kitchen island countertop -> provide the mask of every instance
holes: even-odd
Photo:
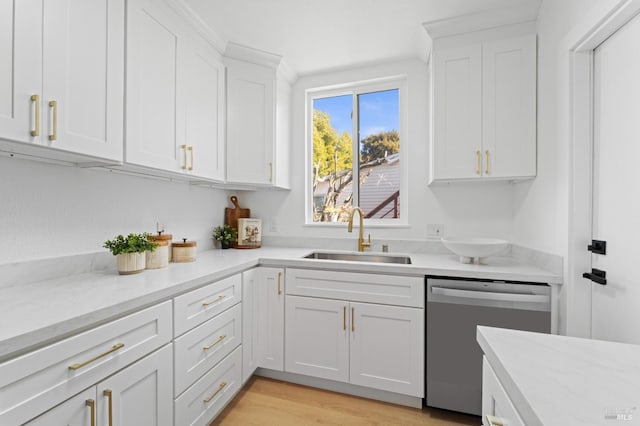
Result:
[[[537,267],[520,263],[509,257],[490,257],[486,265],[460,264],[456,255],[439,254],[409,253],[412,261],[411,265],[367,263],[363,262],[306,259],[302,257],[315,250],[307,248],[264,247],[259,249],[245,250],[211,250],[198,253],[197,261],[192,263],[172,263],[166,268],[146,271],[136,275],[121,276],[113,269],[91,272],[31,283],[16,283],[0,288],[0,310],[2,317],[0,324],[0,362],[130,313],[258,265],[262,266],[310,268],[409,275],[429,275],[539,282],[553,284],[562,284],[562,277]]]

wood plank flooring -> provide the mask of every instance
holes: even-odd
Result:
[[[303,425],[395,425],[408,426],[412,425],[433,426],[458,425],[480,425],[482,420],[478,417],[430,408],[421,410],[298,385],[257,376],[253,376],[243,389],[210,426],[264,425],[268,426]]]

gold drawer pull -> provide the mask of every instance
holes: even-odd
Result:
[[[89,407],[90,407],[91,425],[91,426],[95,426],[95,401],[92,399],[88,399],[85,401],[85,405]]]
[[[355,332],[355,315],[354,311],[355,309],[353,306],[351,309],[351,331],[354,332]]]
[[[502,426],[504,425],[502,421],[498,418],[494,416],[488,415],[486,415],[488,426]]]
[[[224,388],[227,384],[226,382],[222,382],[219,386],[218,388],[210,397],[203,400],[206,403],[208,403],[216,397]]]
[[[280,272],[278,272],[277,281],[277,294],[280,295],[282,294],[281,287],[281,279],[282,273]]]
[[[190,164],[188,168],[189,171],[192,171],[193,169],[193,160],[194,156],[193,151],[193,146],[188,146],[187,149],[190,153]]]
[[[107,389],[103,391],[103,395],[107,397],[109,401],[108,402],[108,413],[109,417],[108,426],[113,426],[113,405],[112,390]]]
[[[35,124],[34,129],[30,133],[32,137],[35,137],[40,135],[40,99],[39,95],[35,94],[33,94],[30,99],[34,103],[35,107],[35,114],[34,112]]]
[[[347,309],[345,305],[343,308],[343,330],[347,331],[346,330],[346,309]]]
[[[52,111],[52,133],[49,135],[48,139],[51,141],[56,141],[57,139],[57,101],[53,100],[48,104]]]
[[[487,175],[490,174],[490,151],[488,150],[485,151],[486,157],[486,168],[485,172]]]
[[[184,170],[188,169],[187,168],[187,145],[181,145],[180,147],[183,151],[184,156],[183,161],[183,165],[180,167]]]
[[[73,364],[68,367],[71,370],[77,370],[101,358],[122,348],[125,346],[123,343],[119,343],[115,345],[114,345],[111,349],[84,362],[80,363]]]
[[[477,175],[481,175],[481,162],[482,158],[481,151],[477,150],[476,152],[477,160],[477,169],[476,171]]]
[[[210,302],[203,302],[202,305],[204,307],[217,303],[223,300],[226,296],[227,295],[220,295],[218,298]]]
[[[223,341],[226,337],[226,335],[221,335],[223,336],[219,336],[219,338],[213,343],[207,346],[203,346],[203,350],[208,350],[212,348]]]

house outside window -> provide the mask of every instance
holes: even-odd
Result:
[[[307,90],[307,137],[309,177],[307,184],[307,223],[347,222],[353,207],[359,207],[363,210],[366,221],[371,224],[390,225],[407,223],[403,209],[406,192],[404,151],[406,147],[403,143],[403,115],[404,79],[398,78],[375,84],[356,84],[345,87],[326,89]]]

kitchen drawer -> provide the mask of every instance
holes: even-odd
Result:
[[[180,426],[193,425],[208,425],[233,397],[241,387],[242,355],[242,348],[238,347],[230,354],[178,398],[175,402],[175,424]]]
[[[174,369],[175,381],[175,397],[180,394],[208,370],[219,362],[241,343],[241,304],[238,304],[180,337],[175,340],[175,365]]]
[[[424,308],[424,293],[425,281],[424,276],[417,277],[376,274],[343,272],[337,271],[298,269],[286,268],[286,294],[372,303]]]
[[[171,341],[172,335],[171,323],[172,315],[171,300],[103,325],[22,356],[0,364],[0,425],[9,425],[20,424],[36,415],[49,409],[66,399],[96,383],[163,345]]]
[[[218,281],[175,298],[174,303],[175,320],[174,325],[174,335],[178,336],[213,317],[225,310],[241,301],[241,275],[239,274]]]

